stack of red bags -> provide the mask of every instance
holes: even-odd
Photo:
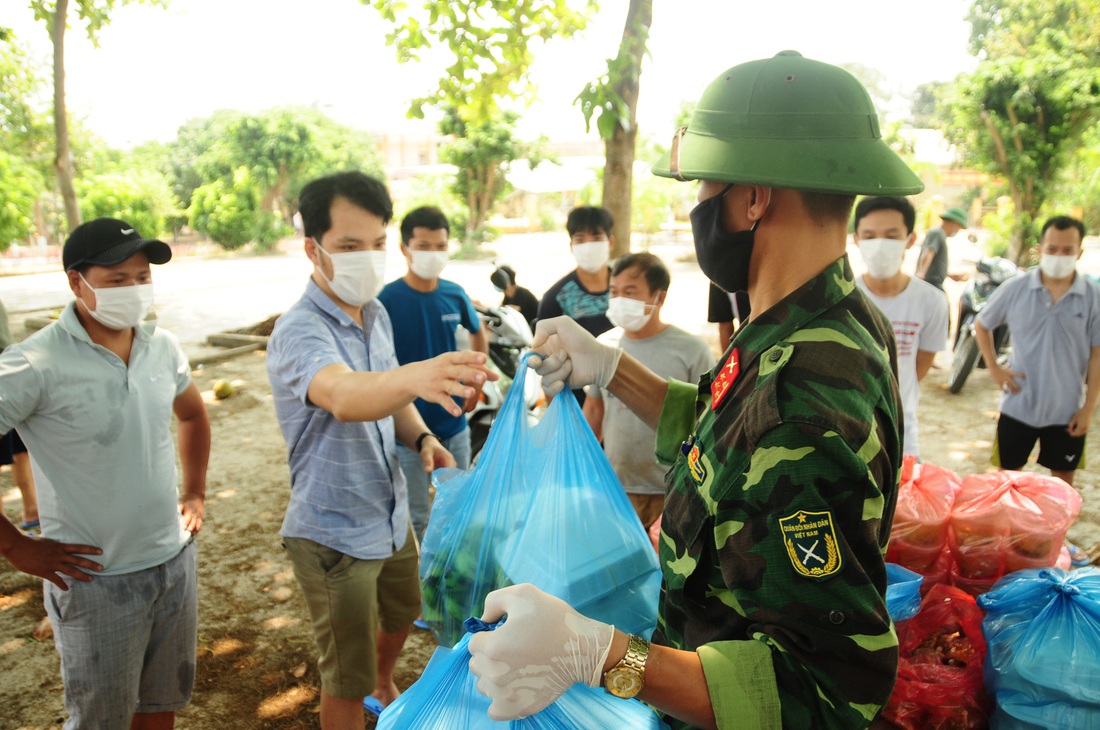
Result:
[[[936,583],[950,583],[976,596],[988,590],[1001,576],[1024,568],[1069,567],[1069,556],[1063,547],[1066,532],[1081,510],[1081,496],[1061,479],[1024,472],[1002,471],[970,476],[960,480],[953,471],[905,457],[887,559],[924,576],[922,594]]]
[[[951,565],[949,543],[950,518],[960,487],[959,477],[950,470],[927,463],[918,463],[914,455],[906,455],[903,464],[897,502],[886,560],[925,576],[921,589],[923,596],[934,584],[947,582]]]
[[[1028,568],[1061,567],[1068,568],[1068,551],[1064,554],[1065,566],[1059,564],[1067,531],[1080,512],[1082,500],[1079,494],[1062,479],[1019,471],[1001,471],[970,476],[963,480],[951,517],[950,546],[954,561],[951,577],[953,584],[976,596],[989,590],[996,581],[1005,574]]]

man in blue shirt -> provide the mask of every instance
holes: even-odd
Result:
[[[383,708],[399,695],[392,673],[411,624],[420,610],[417,546],[409,523],[405,481],[395,455],[398,441],[419,453],[422,471],[455,464],[453,458],[427,428],[412,402],[416,397],[438,404],[456,416],[461,412],[453,397],[470,398],[488,376],[484,354],[453,353],[401,367],[397,365],[389,316],[377,299],[385,264],[386,227],[393,206],[383,183],[355,171],[313,180],[299,195],[307,255],[314,267],[303,298],[278,320],[269,343],[267,365],[277,414],[289,451],[291,494],[281,533],[310,612],[322,681],[320,719],[323,730],[363,729],[363,698],[371,694]]]
[[[402,251],[409,267],[405,276],[386,285],[378,297],[388,312],[392,323],[397,360],[402,365],[419,362],[446,353],[457,351],[456,330],[460,325],[470,333],[470,348],[487,354],[487,338],[469,298],[461,286],[439,277],[448,262],[449,223],[442,211],[433,207],[420,207],[407,214],[401,223]],[[476,405],[477,395],[461,403],[463,413],[454,415],[440,405],[419,398],[414,403],[428,428],[454,457],[458,468],[469,469],[471,452],[470,434],[464,414]],[[416,451],[399,445],[398,454],[408,485],[409,509],[418,540],[422,540],[430,512],[429,478]]]

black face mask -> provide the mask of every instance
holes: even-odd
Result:
[[[730,233],[724,230],[721,222],[724,196],[735,186],[731,183],[721,193],[699,203],[690,214],[697,260],[702,271],[710,280],[727,292],[747,291],[750,262],[753,250],[754,234],[758,221],[748,230]]]

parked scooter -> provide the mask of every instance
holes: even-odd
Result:
[[[981,356],[974,334],[974,324],[979,313],[998,286],[1020,273],[1016,265],[1007,259],[996,257],[980,259],[976,265],[978,275],[969,281],[960,299],[956,333],[953,352],[951,369],[948,380],[948,388],[951,393],[957,393],[961,390],[973,368],[978,364]],[[1007,350],[1010,337],[1007,325],[1003,324],[993,330],[994,349],[998,357]]]
[[[523,379],[524,395],[530,421],[534,424],[538,419],[538,411],[544,399],[538,377],[530,376],[520,370],[522,358],[532,344],[533,336],[530,326],[519,311],[508,306],[482,307],[474,305],[488,334],[489,366],[500,374],[500,380],[486,382],[476,407],[466,415],[471,433],[471,463],[475,461],[485,442],[489,431],[518,372]]]

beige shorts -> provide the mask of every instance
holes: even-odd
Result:
[[[398,633],[408,629],[421,611],[421,597],[418,573],[418,548],[410,525],[404,547],[389,558],[381,560],[360,560],[304,538],[284,538],[284,543],[307,604],[319,653],[318,665],[324,691],[331,696],[343,699],[362,699],[374,690],[377,678],[377,632]]]

